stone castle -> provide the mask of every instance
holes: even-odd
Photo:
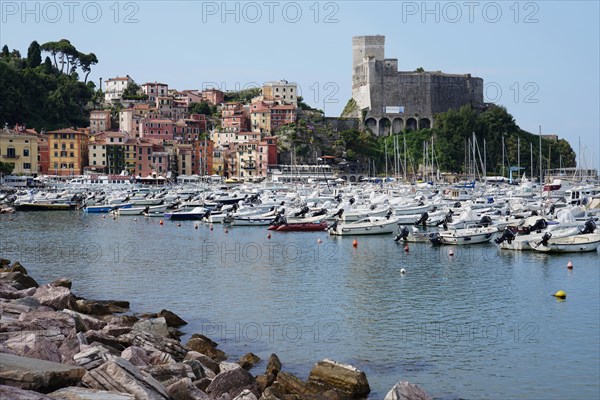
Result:
[[[398,71],[398,59],[384,58],[385,36],[353,36],[353,55],[352,98],[355,104],[353,108],[352,116],[361,118],[365,127],[378,135],[386,135],[403,131],[433,127],[435,114],[445,112],[451,108],[457,109],[466,104],[470,104],[475,108],[484,108],[483,89],[483,79],[466,74],[448,74],[440,72],[418,71]]]

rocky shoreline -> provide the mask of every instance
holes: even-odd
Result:
[[[254,375],[249,372],[261,358],[251,352],[232,363],[214,341],[202,334],[193,334],[185,345],[180,340],[181,333],[177,328],[186,324],[184,320],[168,310],[136,316],[123,314],[129,310],[129,302],[113,300],[87,300],[71,293],[72,282],[65,278],[43,285],[37,283],[20,263],[0,258],[0,398],[19,400],[65,399],[70,400],[167,400],[287,400],[306,399],[310,400],[365,399],[371,391],[365,373],[352,366],[327,359],[316,362],[306,382],[284,370],[277,354],[271,354],[264,372]],[[385,400],[404,399],[426,400],[431,398],[417,386],[404,381],[395,385],[385,396]]]

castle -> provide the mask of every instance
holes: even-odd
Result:
[[[440,72],[419,71],[398,71],[398,60],[384,58],[385,35],[353,37],[353,56],[352,97],[355,103],[354,116],[362,118],[365,127],[378,135],[387,135],[405,130],[413,130],[433,127],[435,114],[445,112],[451,108],[457,109],[466,104],[470,104],[475,108],[484,108],[483,89],[483,79],[466,74],[448,74]]]

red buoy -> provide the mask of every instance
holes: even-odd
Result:
[[[358,245],[358,241],[355,239],[354,238],[352,245],[354,246],[352,247],[357,247]]]

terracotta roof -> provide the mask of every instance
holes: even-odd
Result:
[[[50,134],[54,134],[71,133],[83,133],[80,131],[68,128],[52,131],[47,132]]]

